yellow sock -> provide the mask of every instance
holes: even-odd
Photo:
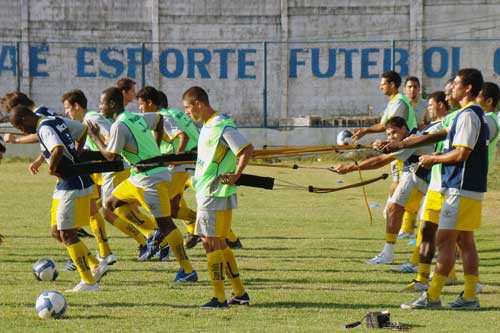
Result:
[[[473,300],[476,296],[476,286],[479,280],[478,276],[472,275],[464,275],[464,293],[463,297],[465,301],[469,301]]]
[[[226,300],[224,288],[224,258],[222,250],[217,250],[207,254],[208,267],[208,271],[211,282],[213,287],[214,295],[218,300],[219,302],[223,302]]]
[[[429,298],[431,301],[435,301],[439,300],[441,292],[446,282],[447,277],[434,272],[431,284],[428,290],[427,294]]]
[[[117,216],[115,220],[112,222],[109,221],[112,225],[118,229],[123,233],[134,239],[139,245],[145,246],[146,244],[146,239],[144,235],[132,224],[121,218],[121,217]]]
[[[236,259],[234,255],[232,250],[228,247],[227,247],[222,251],[224,258],[226,265],[225,264],[226,275],[230,281],[232,286],[233,292],[236,296],[241,296],[245,293],[245,289],[241,281],[237,264]]]
[[[413,265],[418,265],[420,260],[420,247],[422,240],[422,236],[421,229],[423,221],[420,221],[419,227],[417,230],[417,236],[416,240],[415,247],[413,250],[413,251],[412,255],[410,259],[410,263]]]
[[[456,263],[452,268],[449,274],[448,273],[448,278],[453,279],[457,279],[456,274],[456,269],[455,267]]]
[[[418,268],[417,281],[418,281],[424,284],[428,282],[429,280],[430,272],[431,268],[431,264],[420,263],[418,264]]]
[[[238,237],[231,228],[228,233],[226,238],[231,242],[236,242],[238,238]],[[241,295],[236,295],[239,296]]]
[[[83,242],[80,241],[76,243],[65,247],[66,248],[70,257],[77,268],[82,281],[90,285],[96,284],[91,272],[87,256],[88,250]]]
[[[185,207],[180,207],[177,214],[177,218],[183,220],[184,223],[186,227],[188,233],[193,234],[194,232],[195,225],[196,219],[196,212],[189,208]]]
[[[89,251],[88,250],[87,257],[88,263],[91,270],[93,270],[98,267],[99,263],[99,262],[93,254]]]
[[[178,228],[173,229],[163,240],[160,245],[162,248],[168,244],[175,255],[176,259],[179,264],[181,268],[183,268],[185,273],[190,274],[193,270],[193,269],[188,257],[187,257],[183,243],[183,238],[181,233]]]
[[[386,234],[386,243],[393,244],[395,244],[397,240],[397,236],[398,236],[397,234],[387,233]]]
[[[111,250],[108,242],[104,219],[99,210],[95,215],[90,218],[90,226],[95,238],[98,245],[99,254],[101,258],[106,257],[111,254]]]
[[[415,233],[414,232],[416,221],[417,213],[411,213],[407,211],[405,211],[403,218],[403,224],[402,222],[401,232],[411,234]]]
[[[139,209],[135,210],[131,209],[131,207],[127,205],[123,205],[115,209],[114,212],[116,215],[127,221],[131,223],[147,238],[151,235],[154,229],[158,228],[157,224],[153,216],[143,209]]]

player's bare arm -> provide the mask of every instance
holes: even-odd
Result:
[[[236,169],[234,173],[226,173],[221,175],[221,182],[229,185],[233,185],[237,182],[244,170],[252,156],[253,151],[254,149],[253,145],[249,144],[237,154],[238,159],[238,163]]]

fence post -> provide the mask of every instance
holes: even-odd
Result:
[[[21,58],[20,51],[21,53],[20,45],[20,41],[17,41],[16,44],[16,90],[19,91],[21,90],[21,82],[22,72],[20,61],[21,63]]]
[[[146,84],[146,79],[145,77],[146,73],[145,54],[145,44],[143,41],[141,44],[141,82],[142,88],[144,88]]]
[[[263,127],[266,128],[268,127],[268,123],[267,120],[268,114],[267,110],[268,106],[267,100],[268,96],[267,91],[267,41],[264,41],[263,44]]]
[[[396,46],[396,42],[395,39],[392,39],[391,44],[391,70],[394,71],[395,69],[396,55],[395,50]]]

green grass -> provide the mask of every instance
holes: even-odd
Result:
[[[305,191],[291,190],[268,191],[241,187],[239,193],[239,206],[234,215],[234,229],[241,236],[245,249],[235,250],[243,280],[252,299],[252,307],[234,307],[226,311],[205,312],[196,308],[211,297],[211,288],[207,280],[206,261],[201,245],[189,251],[193,264],[199,273],[200,281],[195,284],[176,284],[172,283],[177,267],[176,263],[136,262],[136,244],[109,227],[110,243],[119,260],[103,280],[100,293],[65,294],[69,307],[63,320],[40,321],[33,310],[36,297],[44,290],[64,291],[78,283],[77,273],[62,271],[57,281],[50,283],[34,281],[30,267],[38,258],[51,257],[62,267],[67,255],[65,249],[49,237],[50,198],[55,179],[47,175],[45,166],[40,175],[33,177],[28,174],[26,161],[0,164],[1,211],[0,232],[7,237],[0,248],[0,332],[49,331],[100,331],[104,332],[155,331],[172,332],[229,331],[310,332],[339,331],[342,325],[361,319],[367,311],[390,310],[392,319],[412,326],[415,332],[437,331],[448,332],[496,332],[500,318],[500,226],[497,220],[500,192],[494,190],[488,193],[484,203],[483,224],[477,235],[481,264],[480,269],[484,292],[480,296],[482,310],[477,312],[423,311],[406,311],[398,308],[401,303],[412,299],[417,295],[398,292],[414,275],[390,273],[389,266],[371,267],[363,262],[377,253],[383,245],[384,223],[380,209],[373,209],[374,223],[370,227],[360,188],[329,194],[310,194]],[[273,176],[279,179],[306,185],[337,186],[336,181],[341,179],[348,183],[359,181],[357,175],[339,176],[326,171],[288,170],[250,166],[248,173]],[[366,186],[370,202],[384,205],[389,180]],[[396,262],[404,262],[409,256],[411,248],[403,241],[397,244]],[[454,300],[462,286],[445,287],[443,303]],[[95,242],[87,237],[84,242],[95,251]],[[365,178],[381,174],[379,172],[364,173]],[[193,192],[187,192],[188,202],[193,203]],[[460,266],[458,276],[463,277]],[[496,180],[492,188],[498,188]]]

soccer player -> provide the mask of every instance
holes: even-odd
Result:
[[[16,105],[23,105],[28,107],[32,109],[34,113],[42,117],[49,116],[56,116],[55,112],[48,108],[42,105],[43,106],[36,107],[34,101],[30,99],[27,95],[21,92],[16,91],[14,92],[9,92],[2,98],[1,102],[4,112],[9,113]],[[5,134],[5,142],[14,144],[19,143],[21,144],[26,143],[34,143],[38,142],[38,137],[34,134],[19,137],[13,134]],[[38,159],[40,166],[43,162],[43,156]]]
[[[162,115],[164,132],[160,147],[161,154],[179,154],[196,149],[199,135],[199,131],[188,116],[182,111],[170,108],[159,108],[161,97],[156,89],[150,86],[146,86],[137,93],[137,98],[140,110],[145,113],[158,112]],[[193,233],[196,216],[196,212],[189,208],[180,206],[185,187],[189,177],[189,173],[186,169],[187,165],[177,165],[171,168],[172,178],[169,188],[170,201],[172,217],[180,219],[184,221],[188,230],[189,234]],[[185,242],[185,247],[190,248],[196,245],[197,240],[189,240]]]
[[[115,187],[129,176],[130,172],[128,168],[120,172],[112,173],[96,174],[92,175],[95,184],[100,186],[101,200],[94,198],[91,202],[91,219],[90,224],[97,241],[99,249],[99,253],[98,260],[106,260],[109,266],[116,262],[116,258],[109,248],[103,216],[108,222],[133,239],[139,244],[139,258],[144,254],[146,247],[146,237],[134,225],[133,221],[137,221],[134,212],[130,212],[127,216],[132,216],[131,219],[125,220],[114,214],[108,209],[104,207],[100,210],[101,202],[105,202]],[[112,122],[96,111],[87,109],[87,99],[83,91],[76,89],[66,92],[61,98],[66,114],[72,119],[86,124],[90,122],[99,127],[101,140],[107,143]],[[97,144],[88,136],[84,148],[94,151],[99,151]],[[151,218],[149,225],[157,226]]]
[[[388,71],[381,74],[380,87],[382,92],[389,100],[389,101],[379,124],[375,124],[368,128],[353,129],[353,135],[352,139],[355,141],[370,133],[379,133],[385,131],[386,128],[385,123],[391,118],[397,116],[406,120],[406,126],[410,132],[418,127],[415,114],[414,109],[411,103],[405,95],[399,93],[399,88],[402,82],[399,74],[393,71]],[[384,217],[387,217],[387,210],[390,204],[390,199],[398,185],[402,171],[402,163],[395,161],[391,164],[392,176],[393,180],[389,190],[388,198],[384,212]]]
[[[488,128],[483,119],[484,113],[481,107],[474,101],[483,87],[483,78],[480,71],[470,68],[465,68],[458,71],[454,80],[453,93],[453,98],[460,102],[461,108],[452,123],[446,137],[443,154],[421,156],[419,164],[425,168],[429,168],[438,163],[442,164],[442,193],[440,198],[442,205],[439,221],[437,240],[438,257],[432,281],[428,291],[422,293],[416,300],[400,305],[405,309],[441,309],[441,303],[440,296],[448,275],[455,263],[457,245],[461,249],[464,271],[464,290],[453,303],[448,304],[447,308],[453,310],[468,310],[479,309],[480,305],[477,297],[478,269],[479,260],[474,239],[474,231],[481,225],[481,217],[482,201],[487,185],[488,151],[487,145],[488,135]],[[443,139],[442,133],[436,133],[435,140]]]
[[[427,112],[427,100],[421,98],[421,91],[420,82],[418,78],[414,76],[410,76],[405,79],[404,88],[405,94],[410,101],[414,109],[418,129],[421,131],[429,125],[429,116]],[[415,228],[417,213],[405,212],[401,229],[398,236],[398,239],[407,239],[415,237]]]
[[[49,166],[49,174],[57,176],[59,180],[54,191],[51,212],[51,224],[52,236],[64,244],[80,275],[82,281],[69,291],[75,292],[82,291],[98,291],[99,287],[97,283],[107,271],[107,266],[105,262],[99,263],[89,252],[86,246],[77,236],[77,228],[89,223],[90,217],[90,200],[93,190],[93,182],[89,176],[78,176],[66,178],[61,178],[57,170],[61,162],[75,163],[78,152],[83,145],[85,140],[86,127],[79,122],[57,117],[41,117],[32,112],[31,108],[20,105],[12,109],[10,113],[10,121],[14,127],[27,134],[37,134],[43,154]]]
[[[207,303],[201,306],[202,309],[218,309],[227,308],[228,304],[243,305],[249,305],[250,299],[241,281],[236,259],[231,249],[227,246],[226,239],[232,220],[232,211],[237,207],[236,190],[235,184],[241,175],[252,155],[253,147],[238,131],[234,123],[228,116],[218,113],[211,107],[206,91],[199,87],[194,86],[183,93],[183,102],[186,113],[195,121],[203,121],[198,143],[198,156],[193,183],[196,192],[197,208],[197,216],[195,233],[201,237],[207,256],[209,274],[215,296]],[[233,293],[232,297],[227,302],[224,289],[224,273],[231,282]]]
[[[144,169],[138,169],[135,165],[145,160],[161,155],[159,147],[163,133],[163,120],[161,115],[155,113],[143,115],[129,112],[124,109],[122,92],[116,87],[105,89],[101,97],[100,104],[100,111],[107,118],[113,119],[114,123],[111,127],[109,143],[105,146],[99,138],[99,129],[89,122],[89,134],[96,143],[104,157],[108,160],[114,160],[123,156],[131,166],[131,176],[116,187],[111,196],[106,202],[106,206],[119,216],[125,218],[130,209],[126,205],[133,204],[139,204],[147,209],[155,218],[158,227],[148,241],[148,257],[152,256],[159,247],[163,248],[169,245],[181,267],[176,275],[175,282],[197,282],[197,273],[193,269],[184,249],[182,235],[175,225],[171,217],[170,204],[168,191],[171,175],[166,167],[155,166]],[[155,131],[156,139],[153,134],[151,130]]]
[[[422,220],[420,225],[415,248],[409,263],[406,263],[398,267],[397,271],[404,272],[418,272],[417,278],[408,285],[404,290],[423,291],[427,289],[427,283],[429,279],[430,271],[430,267],[435,251],[435,235],[437,228],[440,207],[436,214],[436,192],[439,193],[441,189],[441,164],[436,164],[431,171],[431,177],[427,193],[422,206],[423,206]],[[449,107],[444,91],[437,91],[430,95],[429,101],[428,112],[433,122],[441,122],[440,126],[436,127],[436,131],[446,128],[453,119],[454,114],[448,114]],[[436,143],[435,150],[436,153],[441,153],[443,148],[443,141]]]
[[[414,172],[410,170],[417,161],[420,155],[429,153],[433,151],[433,146],[426,146],[419,149],[412,149],[402,150],[395,154],[393,153],[376,156],[363,161],[358,164],[339,164],[334,167],[333,171],[343,174],[359,170],[367,170],[379,168],[397,160],[403,163],[403,173],[394,194],[391,196],[387,211],[386,238],[385,244],[383,250],[375,257],[367,261],[368,264],[391,264],[393,260],[394,248],[405,210],[416,214],[420,205],[421,200],[426,192],[430,176],[430,171],[423,168],[417,168]],[[411,133],[407,127],[405,119],[398,117],[392,117],[386,124],[386,130],[388,141],[400,141],[404,138],[416,132],[415,128]],[[436,124],[426,129],[431,132],[436,131]]]
[[[500,95],[500,90],[497,84],[490,82],[485,82],[483,85],[481,90],[476,99],[477,103],[482,107],[485,113],[485,121],[489,129],[488,150],[488,171],[491,171],[496,155],[497,146],[499,135],[499,130],[498,117],[496,110]]]
[[[418,78],[414,76],[410,76],[405,79],[404,87],[404,91],[407,98],[408,98],[414,109],[418,129],[422,130],[427,127],[430,123],[430,116],[427,111],[428,100],[421,98],[421,89],[420,82]]]
[[[124,107],[126,107],[132,102],[133,102],[136,96],[136,82],[129,78],[121,78],[116,82],[116,86],[121,92],[123,96],[123,103]]]

